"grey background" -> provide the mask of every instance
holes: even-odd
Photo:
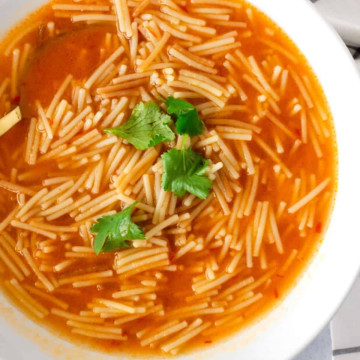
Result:
[[[300,354],[293,360],[332,360],[332,350],[331,341],[330,328],[328,325],[311,344]]]

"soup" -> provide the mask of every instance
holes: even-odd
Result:
[[[52,2],[30,16],[8,34],[1,44],[0,123],[0,216],[0,266],[2,286],[10,298],[33,319],[73,341],[87,342],[102,349],[132,353],[177,353],[214,344],[258,319],[283,299],[315,251],[326,230],[336,190],[336,146],[331,117],[323,92],[306,60],[286,35],[263,14],[243,1],[183,0],[74,1]]]

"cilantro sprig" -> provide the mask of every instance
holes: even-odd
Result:
[[[191,137],[201,134],[205,127],[203,122],[200,119],[196,107],[184,100],[168,97],[166,101],[167,112],[175,117],[176,121],[176,130],[178,134],[183,135],[182,150],[172,149],[162,155],[163,165],[162,186],[165,190],[169,190],[179,197],[183,196],[188,192],[202,199],[206,199],[209,194],[209,190],[212,186],[211,180],[204,175],[208,166],[208,161],[200,154],[192,150],[191,148],[185,149],[187,135]]]
[[[138,149],[143,150],[156,145],[161,142],[169,142],[175,138],[175,134],[169,126],[172,121],[170,115],[174,118],[176,125],[176,133],[184,136],[182,150],[172,149],[162,155],[163,164],[162,187],[166,190],[172,191],[176,196],[183,197],[187,191],[204,200],[209,194],[209,190],[212,186],[211,180],[204,175],[208,166],[208,161],[200,154],[192,150],[191,148],[185,149],[185,145],[187,136],[193,137],[202,133],[205,128],[204,124],[199,117],[196,107],[185,100],[173,98],[171,96],[166,99],[167,114],[166,115],[156,103],[150,101],[146,103],[139,103],[134,109],[128,121],[118,127],[104,130],[105,132],[120,136],[132,144]]]
[[[205,127],[203,122],[200,119],[196,107],[186,101],[179,99],[174,98],[170,96],[166,99],[167,112],[175,117],[176,121],[176,129],[177,133],[181,135],[186,134],[192,137],[201,134]]]
[[[212,182],[208,177],[204,176],[206,169],[208,166],[208,161],[198,153],[189,148],[180,150],[172,149],[162,155],[163,163],[162,187],[166,190],[172,191],[176,196],[181,197],[185,195],[188,192],[193,194],[201,199],[205,199],[209,194],[209,190],[212,186]]]
[[[133,208],[138,202],[135,202],[118,213],[110,216],[104,216],[98,219],[96,223],[91,227],[90,231],[96,234],[93,245],[95,253],[116,251],[120,249],[129,247],[128,241],[145,239],[145,235],[143,229],[131,220],[131,212]]]
[[[167,113],[166,115],[157,104],[151,101],[144,103],[140,102],[134,109],[128,121],[118,127],[103,130],[107,133],[113,134],[123,138],[140,150],[144,150],[163,142],[169,142],[175,138],[175,134],[170,127],[172,120],[168,113],[176,120],[176,132],[183,136],[182,148],[169,150],[161,156],[163,161],[163,173],[161,183],[164,190],[173,192],[176,196],[181,197],[188,192],[202,199],[206,198],[212,185],[211,181],[205,174],[209,162],[200,154],[185,146],[187,136],[191,137],[201,134],[205,127],[198,115],[196,107],[184,100],[169,97],[166,101]],[[100,217],[90,230],[95,236],[93,246],[95,253],[116,251],[120,249],[129,247],[128,241],[146,239],[143,229],[131,220],[131,212],[137,202],[134,203],[115,215]]]
[[[126,140],[140,150],[144,150],[154,146],[162,142],[168,142],[174,139],[175,135],[169,126],[172,121],[170,116],[163,113],[159,105],[151,101],[145,103],[141,102],[135,106],[128,121],[118,127],[106,129],[104,131],[111,134],[116,135]]]

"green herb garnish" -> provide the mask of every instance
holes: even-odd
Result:
[[[163,113],[160,107],[155,103],[151,101],[145,103],[141,102],[134,108],[128,121],[118,127],[103,130],[107,133],[113,134],[126,140],[140,150],[144,150],[154,146],[162,142],[168,142],[174,139],[175,135],[168,125],[172,122],[171,117],[168,115]]]
[[[205,127],[203,122],[199,118],[197,110],[193,105],[184,100],[168,97],[166,101],[167,108],[167,112],[175,117],[176,121],[176,129],[177,133],[184,136],[181,150],[174,149],[170,150],[162,155],[163,164],[162,187],[166,190],[172,191],[176,196],[181,197],[188,192],[204,200],[209,194],[209,190],[212,186],[211,180],[204,175],[208,166],[208,161],[201,155],[190,148],[185,149],[185,145],[187,136],[191,137],[202,133]]]
[[[206,169],[208,166],[208,161],[202,156],[194,151],[190,148],[180,150],[172,149],[162,155],[164,172],[162,176],[162,187],[166,190],[172,191],[176,196],[180,197],[184,196],[186,192],[190,192],[201,199],[205,199],[209,194],[209,190],[212,186],[212,182],[208,177],[204,176]]]
[[[90,231],[96,234],[93,245],[94,250],[96,254],[103,252],[109,252],[128,247],[130,246],[127,241],[145,239],[145,235],[142,228],[131,221],[131,212],[133,208],[138,202],[135,202],[118,213],[110,216],[104,216],[97,220],[97,222],[91,227]]]
[[[192,137],[201,134],[205,127],[203,122],[200,119],[196,107],[186,101],[180,99],[176,99],[172,97],[168,97],[166,101],[167,111],[170,114],[174,115],[176,122],[176,129],[177,133],[181,135],[186,134]]]
[[[209,162],[201,155],[190,149],[185,149],[186,138],[201,134],[205,127],[198,115],[196,107],[184,100],[168,97],[166,103],[168,115],[162,112],[161,108],[155,102],[140,103],[135,107],[128,121],[119,127],[104,130],[105,132],[113,134],[123,138],[140,150],[143,150],[156,145],[161,142],[174,140],[175,135],[169,126],[172,120],[168,114],[173,115],[176,121],[176,130],[178,134],[184,135],[182,150],[172,149],[162,155],[164,172],[162,176],[162,187],[173,192],[177,196],[182,197],[188,192],[204,200],[209,194],[209,190],[212,186],[211,180],[204,175]],[[98,233],[95,239],[94,246],[95,252],[108,251],[128,246],[125,240],[144,239],[144,234],[140,227],[131,222],[130,217],[131,208],[127,214],[126,225],[129,229],[119,233],[118,228],[124,219],[121,215],[130,207],[112,217],[102,217],[90,230]],[[106,225],[103,231],[102,223]]]

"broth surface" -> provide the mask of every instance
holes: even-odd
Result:
[[[323,238],[329,220],[336,189],[336,145],[331,116],[322,90],[307,61],[287,36],[269,18],[243,1],[218,5],[210,0],[163,2],[129,1],[131,19],[137,24],[138,44],[117,31],[117,18],[109,2],[66,2],[81,11],[58,7],[62,2],[52,2],[31,15],[5,37],[1,45],[0,68],[0,116],[4,115],[20,103],[24,119],[0,138],[0,260],[1,280],[5,291],[29,316],[73,341],[87,342],[106,351],[122,351],[134,353],[176,353],[214,344],[257,320],[281,301],[295,283]],[[182,142],[180,135],[170,144],[164,143],[142,152],[120,138],[104,134],[102,130],[126,122],[136,104],[152,100],[161,104],[161,99],[170,95],[185,99],[196,106],[207,130],[191,140],[191,146],[212,162],[208,173],[213,179],[213,188],[206,201],[188,195],[180,199],[162,190],[159,183],[162,170],[160,154]],[[101,215],[123,209],[135,200],[145,205],[132,214],[147,231],[177,213],[180,219],[144,241],[138,240],[136,247],[98,255],[93,252],[90,227]],[[171,34],[163,49],[144,71],[150,74],[139,79],[122,80],[123,76],[135,73],[142,61],[150,56],[167,31]],[[85,87],[90,76],[122,46],[125,50],[103,69],[93,85]],[[69,73],[72,77],[51,113],[47,110]],[[192,327],[200,332],[177,346],[171,344]],[[18,213],[43,187],[48,190],[26,212]],[[47,139],[41,114],[42,109],[55,136]],[[218,46],[195,47],[222,35]],[[144,181],[148,178],[154,201],[148,201]],[[315,196],[297,210],[297,204],[315,192]],[[162,259],[141,263],[156,254],[166,254]],[[191,24],[193,18],[207,22],[205,26]],[[90,201],[98,198],[105,206],[89,205]],[[69,211],[55,218],[51,216],[67,207]],[[78,116],[73,128],[66,132],[66,126]],[[129,311],[120,310],[115,303],[129,307]],[[38,27],[27,33],[30,25],[39,23]],[[21,31],[26,34],[13,44]],[[132,46],[137,49],[136,56],[131,56]],[[85,21],[71,21],[82,15]],[[109,86],[126,83],[114,90]],[[67,194],[78,183],[78,188]],[[53,190],[55,195],[46,199]]]

